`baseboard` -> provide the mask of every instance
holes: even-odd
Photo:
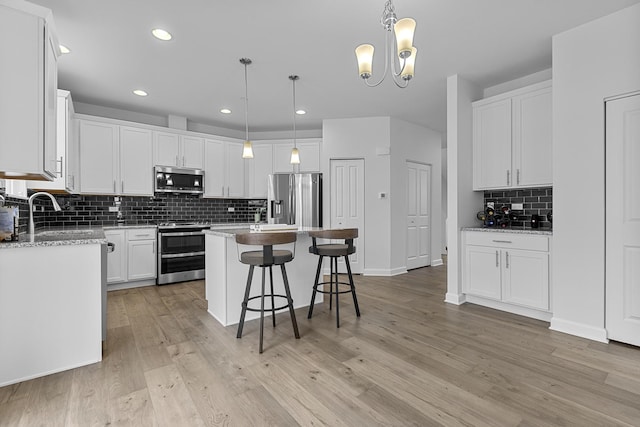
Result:
[[[435,259],[437,260],[432,260],[431,266],[434,267],[438,266],[443,265],[443,260],[441,259]]]
[[[604,343],[608,343],[607,332],[605,328],[600,328],[555,317],[552,317],[549,329],[560,332]]]
[[[465,303],[466,302],[466,298],[465,294],[459,294],[451,293],[447,292],[445,296],[445,302],[448,303],[456,305],[460,305]]]
[[[527,307],[512,304],[471,295],[466,295],[466,303],[472,303],[507,312],[523,316],[528,317],[547,322],[550,322],[552,317],[552,313],[545,311]]]
[[[107,285],[107,291],[112,291],[125,289],[129,289],[141,287],[152,286],[156,286],[156,279],[151,279],[147,280],[141,280],[137,281],[120,283],[110,284]]]
[[[406,267],[400,267],[393,269],[364,269],[363,275],[368,276],[380,276],[387,277],[394,276],[407,273]]]

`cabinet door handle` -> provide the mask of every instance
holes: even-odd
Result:
[[[124,182],[122,179],[121,184],[121,193],[124,193]]]
[[[175,157],[175,165],[177,166],[181,165],[179,163],[178,156],[177,154]]]
[[[59,160],[55,160],[57,161],[55,162],[60,164],[60,168],[58,172],[57,173],[62,179],[63,175],[63,156],[61,156]]]
[[[505,243],[509,244],[513,242],[512,241],[504,240],[492,240],[493,242],[498,243]]]
[[[221,189],[221,195],[224,196],[225,194],[224,195],[225,191],[225,186],[223,185]]]
[[[116,192],[116,180],[114,180],[113,183],[113,191],[115,195]]]
[[[506,171],[507,175],[507,185],[510,185],[510,171],[508,170]]]
[[[185,157],[186,156],[182,156],[182,165],[185,166],[186,166]]]
[[[510,253],[506,252],[506,267],[508,270],[509,266],[509,254]]]
[[[499,251],[496,250],[496,268],[500,267],[499,266]]]
[[[520,182],[520,169],[517,169],[517,183],[519,186]]]
[[[151,243],[153,244],[152,247],[152,253],[155,254],[156,252],[156,242],[154,241]]]

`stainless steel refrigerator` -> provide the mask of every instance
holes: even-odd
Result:
[[[296,225],[300,227],[322,227],[322,173],[276,173],[268,176],[268,206],[267,219],[270,224],[283,224]]]

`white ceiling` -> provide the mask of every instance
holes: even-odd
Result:
[[[306,109],[308,114],[297,118],[297,129],[321,129],[322,119],[376,116],[391,116],[446,132],[446,76],[457,74],[485,88],[551,67],[551,36],[640,1],[636,0],[394,0],[398,18],[410,16],[418,21],[414,43],[418,50],[416,74],[408,89],[398,89],[389,78],[376,88],[367,88],[358,76],[354,48],[363,42],[375,44],[374,81],[382,71],[384,31],[379,23],[384,0],[162,0],[33,0],[52,9],[60,41],[73,51],[59,59],[59,87],[71,91],[74,101],[164,116],[171,114],[186,117],[191,121],[237,130],[244,130],[244,72],[238,58],[249,57],[254,61],[249,67],[249,122],[251,131],[288,130],[292,125],[292,101],[290,73],[301,76],[296,85],[298,107]],[[166,29],[175,36],[170,42],[161,42],[152,37],[150,31],[157,26]],[[150,96],[141,98],[131,94],[136,87],[146,90]],[[232,108],[233,114],[224,116],[218,111],[223,107]]]

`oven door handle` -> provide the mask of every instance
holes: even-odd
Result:
[[[185,232],[171,232],[169,233],[161,231],[160,230],[159,234],[161,237],[170,236],[184,236],[199,235],[203,235],[205,234],[201,231]]]
[[[177,254],[162,254],[161,257],[166,259],[173,258],[181,258],[188,257],[205,255],[205,254],[204,250],[200,252],[181,253]]]

